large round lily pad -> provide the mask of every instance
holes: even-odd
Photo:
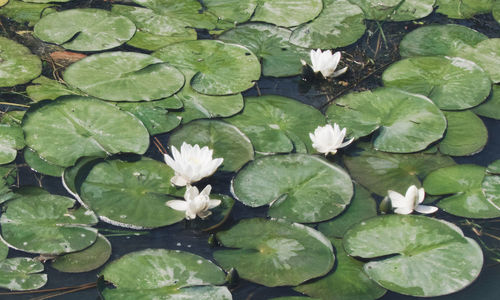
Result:
[[[409,93],[401,90],[390,88],[379,88],[375,90],[349,94],[338,99],[328,107],[327,117],[331,120],[346,128],[349,136],[360,137],[374,133],[373,142],[375,149],[388,152],[405,153],[423,150],[433,142],[441,138],[446,128],[446,120],[440,109],[425,96]]]
[[[7,244],[16,249],[31,253],[58,254],[78,251],[88,247],[95,242],[97,235],[97,229],[90,227],[98,222],[97,218],[93,212],[82,207],[77,209],[73,208],[75,201],[69,198],[45,193],[39,193],[37,194],[29,194],[18,197],[6,203],[6,212],[2,214],[0,221],[3,239]]]
[[[224,160],[220,170],[233,172],[238,170],[246,163],[254,158],[254,152],[253,147],[250,141],[239,129],[234,126],[224,122],[216,120],[196,120],[185,125],[171,134],[168,143],[170,147],[175,146],[178,150],[184,142],[193,145],[197,144],[201,147],[207,146],[214,151],[212,157],[222,157]]]
[[[398,88],[413,93],[425,95],[433,101],[440,109],[447,110],[461,110],[473,107],[484,101],[490,93],[491,87],[491,82],[488,76],[481,67],[471,61],[456,57],[445,57],[435,56],[433,57],[413,57],[398,61],[385,70],[382,77],[385,86]]]
[[[178,91],[184,84],[184,77],[176,68],[164,63],[158,59],[146,54],[131,52],[107,52],[107,53],[95,54],[87,57],[69,66],[64,73],[64,80],[69,84],[76,87],[92,96],[108,100],[119,101],[129,101],[154,100],[167,97]]]
[[[17,291],[38,289],[45,285],[47,281],[47,275],[38,273],[43,271],[44,267],[42,263],[34,259],[25,257],[16,257],[0,261],[0,287],[11,290],[15,290]]]
[[[289,27],[296,26],[309,21],[319,15],[323,8],[323,4],[322,0],[266,0],[262,1],[257,1],[257,6],[252,16],[251,21],[259,22],[258,21],[275,24],[284,27]]]
[[[472,109],[472,111],[478,115],[485,117],[492,118],[500,121],[500,85],[493,85],[490,97],[482,104]]]
[[[130,40],[136,31],[136,27],[132,21],[125,17],[111,14],[109,11],[98,9],[86,8],[84,9],[74,9],[53,13],[45,16],[34,26],[34,34],[40,39],[46,42],[59,44],[67,49],[79,51],[99,51],[114,48]]]
[[[41,61],[37,56],[32,54],[28,48],[16,42],[4,37],[0,37],[0,87],[7,87],[25,83],[40,75],[42,67]]]
[[[486,168],[475,165],[458,165],[439,169],[429,174],[424,181],[424,188],[427,193],[433,195],[445,195],[445,198],[438,202],[438,207],[449,213],[463,217],[474,218],[495,218],[500,217],[500,208],[496,206],[488,198],[490,191],[483,190],[483,181],[487,177],[496,177],[497,183],[490,182],[490,186],[496,186],[497,191],[500,187],[499,180],[500,176],[492,175],[486,175]],[[492,190],[494,197],[497,192],[494,187]]]
[[[220,95],[235,94],[245,90],[253,86],[255,81],[259,79],[261,70],[258,58],[248,49],[242,46],[233,44],[227,44],[220,41],[208,40],[200,40],[196,41],[189,41],[178,43],[159,49],[152,55],[178,68],[185,74],[186,78],[191,78],[189,83],[195,91],[205,94],[214,95]]]
[[[450,18],[459,19],[467,19],[479,14],[487,13],[491,11],[495,0],[436,0],[437,12],[445,15]]]
[[[318,222],[330,219],[341,213],[350,202],[353,194],[353,187],[349,175],[341,168],[319,157],[305,154],[290,154],[261,157],[248,164],[237,174],[232,183],[232,190],[235,197],[244,204],[253,207],[270,205],[268,213],[270,217],[283,218],[294,222],[307,223]]]
[[[326,122],[325,118],[320,111],[312,107],[289,98],[272,95],[245,98],[245,106],[243,112],[225,120],[237,127],[249,137],[257,152],[266,153],[285,153],[293,151],[300,152],[311,152],[315,151],[310,140],[309,133],[314,131],[318,126],[323,126]]]
[[[353,179],[371,191],[383,197],[387,195],[387,190],[394,190],[404,195],[408,187],[412,185],[421,186],[420,180],[422,180],[431,172],[440,168],[455,165],[455,162],[450,157],[437,154],[426,153],[404,154],[394,154],[374,150],[368,143],[359,143],[356,148],[342,158],[347,167]]]
[[[344,238],[344,247],[348,255],[369,259],[376,259],[364,264],[364,270],[369,277],[386,289],[403,294],[421,297],[427,297],[438,296],[452,293],[462,289],[474,281],[481,271],[483,263],[483,255],[481,249],[474,240],[464,237],[462,231],[456,226],[447,222],[423,216],[403,215],[390,215],[373,218],[365,221],[348,231]]]
[[[456,54],[456,55],[475,62],[476,63],[485,70],[485,71],[490,77],[493,82],[498,83],[500,82],[500,38],[494,38],[485,40],[477,44],[475,47],[471,48],[464,49],[464,52]]]
[[[75,187],[83,203],[96,212],[101,220],[115,225],[138,229],[165,226],[181,221],[185,216],[184,212],[174,210],[164,204],[174,198],[168,195],[182,194],[182,190],[178,190],[170,184],[170,180],[174,173],[166,164],[150,159],[144,158],[139,161],[133,162],[127,162],[118,160],[104,161],[95,165],[87,174],[79,174],[85,176],[83,181]]]
[[[172,299],[229,300],[233,298],[227,288],[215,286],[225,283],[225,274],[218,266],[200,256],[185,252],[161,249],[148,249],[130,253],[107,265],[101,274],[105,279],[115,285],[115,289],[106,288],[103,293],[104,297],[111,300],[116,299],[124,300],[141,299]]]
[[[289,41],[296,45],[308,48],[317,48],[326,49],[343,47],[354,43],[363,35],[366,29],[364,22],[364,13],[358,6],[352,4],[346,0],[326,0],[322,2],[324,6],[319,16],[311,22],[301,25],[294,29]]]
[[[243,25],[239,26],[222,34],[219,39],[225,42],[239,44],[245,46],[261,59],[262,65],[262,72],[264,76],[270,76],[279,77],[296,75],[302,73],[302,68],[301,59],[306,59],[310,56],[308,49],[296,46],[289,42],[291,31],[287,29],[267,24],[253,23]]]
[[[352,3],[361,7],[364,12],[367,19],[383,21],[383,20],[396,21],[407,21],[422,18],[432,13],[435,0],[358,0],[348,0]]]
[[[448,123],[446,134],[445,136],[438,146],[441,153],[454,156],[458,156],[471,155],[480,152],[486,144],[488,140],[488,131],[482,120],[471,111],[465,110],[467,111],[448,112],[444,112]]]
[[[74,96],[33,106],[29,109],[23,120],[23,127],[25,134],[26,144],[35,151],[44,159],[53,164],[61,166],[72,166],[78,158],[85,156],[98,156],[102,157],[111,154],[122,152],[129,152],[143,154],[149,146],[149,135],[143,124],[131,114],[123,112],[113,105],[96,99]]]
[[[22,128],[17,125],[0,124],[0,164],[6,164],[12,162],[16,158],[17,154],[17,150],[22,149],[25,145],[24,137]]]
[[[295,223],[289,223],[283,220],[269,220],[257,218],[244,219],[227,231],[218,232],[216,236],[223,246],[236,249],[218,250],[213,254],[216,260],[226,271],[234,267],[241,278],[270,287],[290,285],[297,285],[307,280],[324,275],[333,267],[335,258],[330,241],[317,231],[309,227]]]

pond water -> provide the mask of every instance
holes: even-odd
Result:
[[[367,21],[367,32],[356,44],[335,50],[342,52],[350,70],[345,76],[333,81],[304,81],[301,76],[280,78],[262,77],[254,87],[244,92],[243,96],[252,96],[273,94],[289,97],[313,106],[324,112],[329,101],[352,91],[363,91],[381,86],[381,75],[387,66],[400,59],[398,52],[399,42],[405,34],[425,24],[457,24],[464,25],[485,34],[490,38],[500,38],[500,25],[489,15],[480,15],[467,20],[451,20],[440,14],[433,13],[429,17],[413,22],[389,22],[381,23],[386,40],[385,42],[375,21]],[[214,249],[208,245],[209,233],[191,228],[189,222],[183,221],[173,225],[123,236],[107,236],[113,247],[110,262],[128,253],[149,248],[162,248],[187,251],[212,260]],[[500,290],[498,284],[500,277],[500,255],[495,256],[483,249],[486,257],[482,273],[476,281],[464,290],[454,294],[433,299],[500,299]],[[488,143],[480,153],[465,157],[453,157],[458,164],[472,163],[485,166],[500,158],[500,121],[486,118],[481,118],[488,129],[489,136]],[[284,296],[301,296],[289,287],[269,288],[241,279],[230,289],[234,300],[261,300]],[[69,196],[59,178],[37,174],[24,165],[23,158],[19,156],[15,162],[19,165],[18,174],[19,186],[40,186],[53,194]],[[49,280],[44,289],[49,289],[83,284],[95,281],[97,275],[102,268],[89,272],[73,274],[62,273],[45,264]],[[237,201],[230,216],[222,228],[228,229],[242,219],[253,217],[267,217],[267,207],[251,208]],[[199,186],[211,184],[215,193],[230,195],[229,182],[235,173],[219,173],[210,178],[201,181]],[[462,225],[465,235],[485,242],[487,246],[498,251],[500,247],[500,240],[486,236],[479,237],[470,225]],[[98,289],[92,288],[60,296],[56,299],[99,299]],[[145,155],[159,161],[163,161],[163,156],[152,143]],[[494,230],[500,235],[500,227],[497,219],[476,222]],[[407,299],[417,299],[416,297],[404,296],[390,291],[380,299],[386,300]],[[2,88],[1,101],[16,99],[23,100],[6,88]],[[1,294],[0,299],[31,299],[38,294],[20,295],[8,295]],[[439,211],[436,217],[458,223],[464,220]],[[167,145],[169,134],[162,134],[156,136],[163,145]],[[10,249],[9,257],[26,256],[26,253]],[[124,230],[101,222],[96,228]],[[2,17],[2,22],[11,30],[16,24]],[[205,39],[210,37],[207,32],[200,31],[198,35]],[[0,105],[2,112],[11,109],[5,105]],[[121,50],[132,50],[127,46],[121,46]],[[340,159],[335,158],[336,162],[340,163]]]

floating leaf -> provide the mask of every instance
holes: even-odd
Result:
[[[297,285],[307,280],[324,275],[333,267],[335,258],[331,244],[321,233],[309,227],[295,223],[291,223],[281,220],[269,220],[257,218],[244,219],[227,231],[217,232],[217,238],[225,247],[238,249],[219,250],[215,251],[214,257],[221,266],[227,270],[235,268],[241,278],[270,287],[292,285]]]
[[[183,194],[183,190],[177,190],[169,181],[174,174],[173,170],[163,163],[143,157],[140,161],[132,162],[126,162],[118,160],[103,161],[95,165],[85,174],[79,174],[85,179],[75,188],[84,204],[96,212],[101,220],[114,225],[137,229],[161,227],[179,222],[186,217],[184,213],[172,209],[165,205],[166,201],[173,199],[170,195]]]
[[[471,155],[480,152],[486,144],[488,140],[488,132],[486,127],[480,118],[470,111],[459,111],[455,112],[444,112],[448,123],[446,134],[442,141],[440,142],[439,147],[440,152],[447,155],[458,156]]]
[[[220,19],[226,22],[231,23],[242,23],[248,21],[251,17],[255,10],[255,9],[259,4],[259,0],[204,0],[203,2],[209,12],[215,15]]]
[[[4,37],[0,37],[0,87],[8,87],[29,82],[30,80],[39,76],[41,72],[41,61],[37,56],[32,54],[28,48],[16,42]]]
[[[398,88],[413,93],[424,95],[433,101],[440,109],[447,110],[463,110],[477,105],[484,101],[490,93],[491,87],[491,82],[488,75],[477,65],[474,62],[457,57],[445,57],[435,56],[433,57],[414,57],[398,61],[385,70],[382,77],[385,86]]]
[[[0,261],[0,287],[12,290],[20,291],[38,289],[45,285],[47,281],[47,274],[36,274],[43,271],[44,267],[42,263],[31,258],[17,257]]]
[[[260,76],[260,64],[257,57],[249,50],[243,46],[231,44],[227,44],[220,41],[208,40],[200,40],[196,41],[188,41],[174,44],[160,49],[152,55],[178,68],[185,74],[186,78],[191,78],[190,84],[194,90],[202,94],[219,95],[235,94],[250,88],[254,85],[254,81],[258,80]]]
[[[14,125],[0,124],[0,164],[6,164],[14,161],[17,155],[17,150],[24,148],[25,144],[23,131],[21,127]]]
[[[225,282],[225,274],[218,266],[200,256],[185,252],[161,249],[148,249],[130,253],[107,265],[101,273],[107,281],[112,282],[116,289],[106,288],[103,293],[104,297],[111,300],[116,299],[171,299],[175,298],[209,300],[232,300],[231,292],[225,287],[217,287]]]
[[[17,166],[13,164],[9,164],[11,165],[6,165],[0,166],[0,203],[2,203],[12,199],[17,196],[10,190],[10,186],[16,181],[17,177]]]
[[[367,19],[372,20],[377,20],[381,21],[385,20],[396,21],[408,21],[422,18],[432,13],[435,0],[358,0],[349,0],[350,2],[359,6],[364,12]]]
[[[319,16],[309,23],[303,24],[294,29],[289,41],[296,45],[308,48],[317,48],[326,49],[343,47],[355,43],[358,39],[362,37],[365,32],[366,28],[364,24],[364,15],[362,10],[356,5],[352,4],[346,0],[323,0],[324,7]]]
[[[113,105],[91,98],[73,96],[66,98],[34,105],[29,109],[23,121],[23,127],[27,145],[35,151],[43,158],[50,163],[65,167],[74,165],[77,159],[84,156],[98,156],[103,157],[110,154],[124,152],[129,152],[141,154],[145,152],[149,145],[149,134],[141,122],[133,116],[120,110]]]
[[[9,248],[4,242],[0,240],[0,262],[6,259],[8,255]]]
[[[475,62],[484,69],[486,73],[488,73],[492,81],[496,83],[500,83],[500,38],[492,38],[478,43],[475,47],[464,49],[464,53],[456,55]]]
[[[348,231],[344,238],[344,247],[348,255],[369,259],[376,259],[364,264],[364,270],[369,277],[386,289],[403,294],[421,297],[427,297],[438,296],[452,293],[462,289],[474,281],[479,274],[483,264],[483,255],[481,249],[474,240],[464,237],[462,231],[456,226],[447,222],[423,216],[403,215],[390,215],[373,218],[365,221]]]
[[[263,1],[258,1],[257,6],[252,16],[251,21],[259,21],[273,24],[284,27],[289,27],[296,26],[309,21],[319,15],[323,8],[322,0],[267,0]]]
[[[2,214],[0,221],[3,240],[14,249],[32,253],[57,254],[79,251],[90,246],[95,242],[97,235],[97,229],[88,227],[97,223],[97,218],[93,212],[82,207],[77,209],[73,208],[75,204],[74,200],[66,197],[42,193],[36,194],[25,194],[6,203],[6,212]]]
[[[238,172],[232,183],[232,190],[236,199],[248,206],[255,207],[270,204],[268,214],[272,217],[286,219],[290,221],[305,223],[318,222],[330,219],[341,213],[350,202],[353,194],[353,189],[350,177],[343,169],[319,157],[305,154],[291,154],[287,155],[278,155],[261,157],[250,163]]]
[[[65,169],[60,166],[49,163],[39,156],[36,152],[29,148],[25,148],[24,153],[23,151],[25,161],[31,169],[37,172],[42,174],[56,177],[60,177]]]
[[[21,0],[28,3],[63,3],[71,1],[72,0]]]
[[[103,235],[99,234],[94,244],[83,250],[71,253],[56,257],[52,262],[50,266],[61,272],[75,273],[86,272],[96,269],[103,265],[108,260],[111,255],[111,244]]]
[[[495,20],[499,23],[500,23],[500,1],[495,1],[492,8],[492,13]]]
[[[390,88],[379,88],[375,90],[349,94],[338,99],[328,107],[327,117],[334,122],[347,129],[347,133],[355,137],[361,137],[375,132],[373,143],[375,149],[382,151],[402,153],[415,152],[425,149],[433,142],[441,138],[446,128],[446,120],[443,114],[435,104],[425,96],[409,93],[401,90]]]
[[[64,73],[64,79],[68,84],[78,88],[92,96],[108,100],[119,101],[128,101],[155,100],[167,97],[178,91],[184,85],[184,77],[176,68],[164,63],[158,59],[146,54],[131,52],[108,52],[89,56],[69,66]]]
[[[169,147],[174,146],[179,149],[183,142],[193,145],[197,144],[201,147],[207,146],[214,151],[213,157],[222,157],[224,160],[220,170],[233,172],[238,170],[246,163],[254,158],[254,153],[252,145],[250,141],[239,129],[234,126],[221,121],[213,120],[196,120],[185,125],[181,128],[172,133],[169,139]]]
[[[483,181],[486,175],[485,173],[486,169],[483,167],[475,165],[459,165],[440,169],[429,174],[424,181],[424,186],[426,193],[433,195],[448,195],[438,202],[438,207],[451,214],[464,217],[473,218],[495,218],[500,217],[500,208],[496,207],[488,198],[488,192],[484,191],[483,186]],[[496,183],[493,195],[495,195],[495,188],[500,190],[500,184]]]
[[[245,107],[243,112],[225,120],[237,127],[250,138],[254,147],[257,152],[266,153],[286,153],[294,150],[297,152],[315,152],[308,134],[314,131],[317,126],[321,126],[325,124],[325,118],[318,110],[311,106],[303,104],[299,102],[289,98],[273,95],[245,98]]]
[[[454,161],[450,157],[437,154],[422,153],[408,154],[394,154],[376,151],[368,143],[361,143],[356,145],[358,147],[343,157],[344,162],[354,180],[365,187],[369,190],[381,196],[386,196],[388,190],[393,190],[404,195],[408,187],[412,185],[421,186],[420,180],[422,180],[431,172],[440,168],[455,165]]]
[[[495,161],[489,165],[488,164],[487,171],[488,173],[493,174],[500,175],[500,159]]]
[[[44,76],[41,76],[31,82],[36,85],[30,85],[26,87],[26,91],[28,95],[33,101],[37,102],[43,100],[54,100],[60,96],[71,95],[79,95],[83,96],[85,94],[80,91],[76,89],[67,86],[55,80],[52,80]]]
[[[498,120],[500,120],[500,86],[498,85],[493,85],[491,94],[487,101],[480,105],[472,109],[473,112],[481,116],[491,118]]]
[[[492,10],[493,4],[496,0],[436,0],[437,12],[445,15],[449,18],[460,19],[467,19],[472,17],[478,14],[488,13]]]
[[[0,116],[0,124],[5,124],[13,126],[17,126],[22,124],[22,119],[26,111],[14,110],[10,110],[12,111],[3,112]]]
[[[9,0],[7,4],[0,9],[0,15],[7,17],[19,23],[29,22],[28,26],[32,26],[43,16],[57,11],[54,4],[46,4],[26,3],[22,1],[16,0]]]

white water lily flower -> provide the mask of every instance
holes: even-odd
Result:
[[[189,186],[186,191],[184,195],[185,201],[181,200],[171,200],[166,202],[166,205],[175,210],[181,211],[185,211],[186,217],[187,220],[191,220],[196,218],[198,216],[203,219],[207,217],[213,213],[208,210],[216,207],[221,204],[221,200],[211,200],[209,197],[211,190],[211,185],[208,185],[202,190],[200,194],[196,186]]]
[[[164,159],[167,165],[175,171],[175,175],[171,180],[172,183],[177,186],[185,186],[198,181],[213,174],[216,170],[223,162],[223,158],[218,158],[212,159],[213,151],[206,146],[200,149],[199,145],[197,144],[193,146],[184,142],[183,143],[180,148],[180,152],[172,145],[172,154],[173,158],[166,154],[164,154]]]
[[[316,73],[320,72],[325,78],[330,77],[337,77],[343,74],[347,71],[347,67],[344,68],[335,72],[336,69],[341,57],[341,53],[336,51],[333,55],[331,50],[328,50],[322,53],[321,49],[311,50],[310,57],[312,65],[311,66],[315,74]],[[302,64],[304,65],[308,64],[305,61],[301,60]]]
[[[337,149],[345,147],[351,143],[355,139],[352,138],[346,142],[342,143],[345,137],[346,131],[346,127],[341,130],[338,124],[334,123],[334,126],[328,124],[325,126],[319,126],[315,129],[314,133],[309,133],[310,138],[313,143],[312,145],[317,151],[326,155],[329,153],[335,154],[337,151]]]
[[[438,209],[437,207],[424,205],[420,205],[424,200],[425,196],[425,192],[423,188],[418,189],[414,184],[407,189],[405,196],[404,196],[397,192],[390,190],[388,192],[388,196],[390,200],[395,213],[400,214],[409,214],[413,212],[413,210],[423,214],[428,214],[436,212]]]

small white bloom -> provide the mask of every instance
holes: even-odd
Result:
[[[419,205],[424,201],[425,195],[424,188],[417,189],[417,188],[414,184],[407,189],[405,196],[404,196],[397,192],[390,190],[388,192],[388,196],[391,202],[392,207],[395,213],[400,214],[409,214],[413,212],[413,210],[423,214],[428,214],[436,212],[438,209],[437,207],[424,205]]]
[[[181,200],[171,200],[166,202],[166,205],[175,210],[181,211],[185,211],[187,220],[191,220],[196,218],[198,216],[203,219],[212,214],[209,210],[221,204],[221,200],[211,200],[209,197],[211,189],[211,185],[207,185],[200,194],[196,187],[192,186],[188,186],[184,196],[185,201]]]
[[[345,137],[346,131],[346,127],[341,130],[338,124],[334,123],[333,128],[329,123],[325,126],[319,126],[315,129],[314,133],[309,133],[310,138],[313,142],[312,146],[319,152],[325,154],[325,155],[329,153],[335,154],[337,151],[337,149],[345,147],[351,143],[355,139],[352,138],[346,142],[342,143]]]
[[[181,146],[180,152],[172,145],[172,154],[173,158],[166,154],[164,154],[164,159],[167,165],[175,171],[175,175],[171,180],[172,183],[177,186],[185,186],[198,181],[213,174],[216,170],[223,162],[223,158],[218,158],[212,159],[213,151],[206,146],[200,149],[199,145],[197,144],[193,146],[184,142]]]
[[[337,77],[343,74],[347,71],[347,67],[344,68],[335,72],[335,68],[336,69],[341,57],[341,53],[336,51],[333,55],[331,50],[328,50],[322,53],[321,49],[311,50],[310,55],[311,63],[312,63],[311,67],[315,73],[321,72],[324,77]],[[301,60],[302,64],[304,65],[308,64],[305,61]]]

